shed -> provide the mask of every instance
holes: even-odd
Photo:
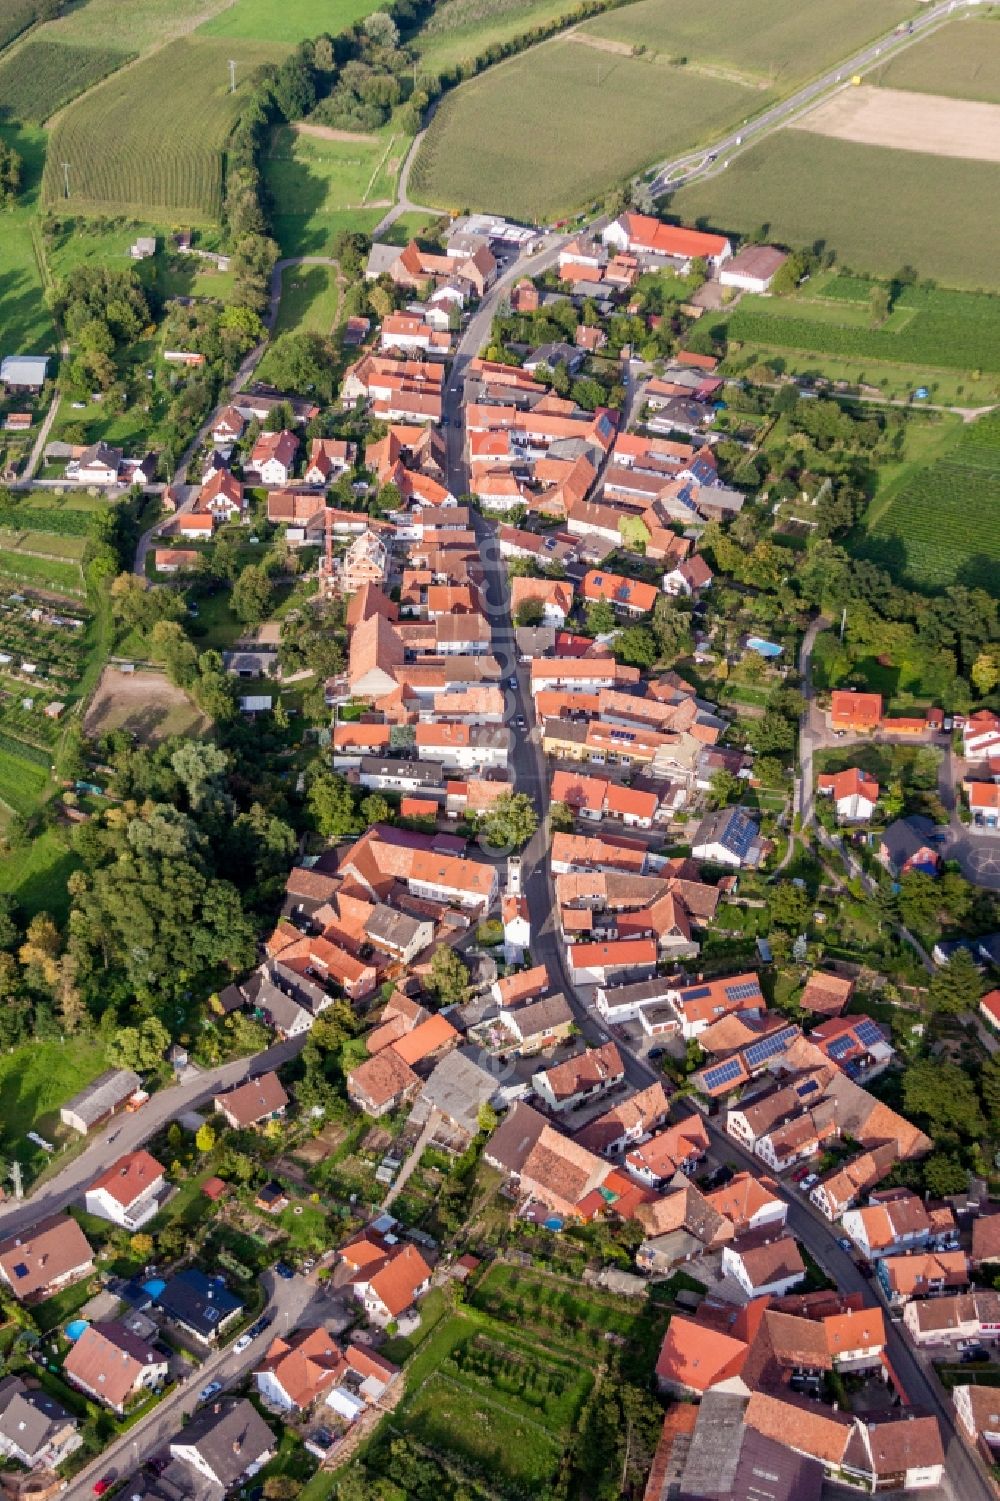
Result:
[[[50,356],[34,356],[13,355],[4,357],[0,366],[0,381],[9,388],[39,390],[45,382],[50,360]]]

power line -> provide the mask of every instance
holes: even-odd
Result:
[[[228,62],[230,77],[230,92],[231,94],[235,92],[236,85],[235,74],[237,65],[236,60],[230,59]]]
[[[64,173],[64,195],[67,200],[70,196],[69,174],[70,166],[69,162],[63,162],[62,165]]]

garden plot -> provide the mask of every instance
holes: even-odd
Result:
[[[1000,163],[1000,105],[980,101],[958,100],[930,94],[863,86],[838,92],[796,123],[799,129],[851,142],[934,155]]]

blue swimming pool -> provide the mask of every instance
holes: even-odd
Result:
[[[747,649],[752,650],[763,657],[772,658],[780,656],[784,650],[781,645],[756,636],[747,637],[746,645]]]
[[[66,1326],[65,1332],[66,1336],[70,1341],[74,1342],[79,1339],[89,1326],[88,1321],[80,1319],[76,1319]]]
[[[153,1278],[143,1283],[143,1289],[154,1299],[158,1298],[166,1286],[165,1280],[158,1278]]]

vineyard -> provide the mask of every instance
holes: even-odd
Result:
[[[1000,417],[992,416],[964,429],[954,447],[939,461],[913,474],[874,515],[862,550],[920,585],[935,589],[957,582],[1000,593]]]
[[[32,38],[14,55],[0,63],[0,115],[41,124],[59,109],[129,61],[131,56],[123,51],[74,46]]]
[[[1000,371],[1000,296],[910,287],[901,292],[885,325],[873,328],[859,322],[859,303],[866,302],[874,285],[857,278],[840,277],[823,289],[823,300],[814,302],[802,297],[780,302],[751,296],[743,298],[727,325],[728,340],[860,360],[875,360],[968,370]]]
[[[240,44],[236,93],[229,93],[228,59],[234,48],[222,40],[185,38],[169,44],[147,60],[118,73],[67,108],[53,129],[43,182],[44,204],[90,214],[125,214],[152,220],[162,217],[203,223],[220,217],[224,152],[226,139],[253,71],[261,64],[282,58],[287,49],[280,45],[247,42]],[[68,164],[70,198],[65,199],[62,162]]]

